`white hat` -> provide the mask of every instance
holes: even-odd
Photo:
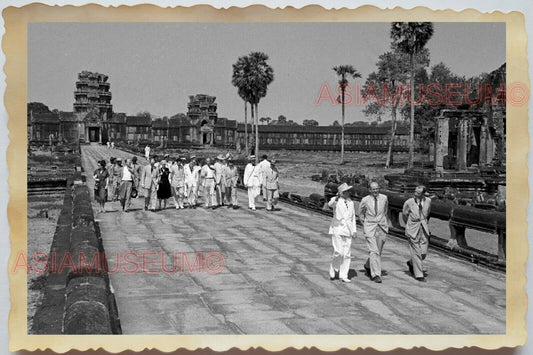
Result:
[[[218,161],[219,160],[225,160],[226,158],[224,155],[220,154],[217,156]]]
[[[256,158],[256,156],[254,155],[250,155],[249,158],[249,160],[255,160]]]
[[[338,187],[338,193],[341,193],[348,190],[352,188],[352,186],[350,186],[346,183],[344,183],[339,186]]]

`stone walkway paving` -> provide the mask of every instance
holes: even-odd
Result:
[[[382,284],[373,283],[364,274],[362,266],[367,256],[366,246],[361,238],[355,239],[352,245],[352,273],[357,273],[349,284],[329,280],[328,269],[332,251],[331,240],[327,233],[329,218],[284,204],[280,204],[281,211],[267,213],[261,201],[256,213],[244,208],[236,210],[224,208],[175,210],[171,202],[166,210],[155,212],[143,211],[142,198],[136,198],[129,213],[122,212],[118,202],[107,203],[107,213],[96,213],[110,269],[110,278],[115,295],[124,334],[444,334],[505,334],[505,275],[431,251],[426,264],[429,274],[427,283],[419,283],[411,277],[405,264],[409,254],[407,242],[391,237],[386,241],[383,258],[383,267],[387,272]],[[112,156],[131,157],[128,153],[99,146],[82,146],[82,157],[89,184],[92,190],[92,173],[96,167],[96,160]],[[197,253],[212,260],[211,267],[200,272],[193,262]],[[239,202],[246,207],[246,195],[239,191]],[[144,254],[145,270],[155,271],[151,273],[141,271]],[[216,265],[221,266],[222,256],[225,264],[221,270],[215,270]]]

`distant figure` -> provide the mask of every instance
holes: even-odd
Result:
[[[263,197],[263,201],[267,201],[267,196],[266,179],[265,181],[266,176],[266,172],[270,170],[270,164],[271,164],[268,160],[268,159],[267,155],[262,155],[262,161],[258,163],[259,173],[261,184],[261,190]]]
[[[363,225],[363,230],[369,253],[369,257],[364,265],[364,269],[371,280],[377,283],[381,283],[381,256],[383,247],[385,243],[389,227],[387,218],[388,206],[388,199],[386,195],[378,193],[380,188],[377,182],[370,183],[370,194],[364,197],[361,201],[359,207],[359,218]]]
[[[133,156],[131,160],[131,165],[133,172],[133,179],[134,177],[133,183],[133,187],[138,190],[139,190],[139,182],[141,174],[142,168],[137,162],[137,157],[135,156]]]
[[[205,202],[204,207],[209,208],[211,203],[212,209],[216,209],[215,190],[215,175],[216,173],[214,168],[211,164],[211,159],[207,158],[205,163],[201,170],[201,175],[203,190],[203,194]]]
[[[119,190],[118,194],[121,205],[124,212],[128,212],[131,202],[131,193],[133,185],[134,178],[134,174],[132,166],[132,163],[130,159],[126,159],[124,165],[120,171],[119,178],[118,180],[120,181]]]
[[[108,199],[111,201],[118,201],[118,186],[120,182],[119,179],[120,171],[122,168],[122,162],[121,158],[113,158],[112,160],[113,164],[110,167],[109,173],[108,194]]]
[[[226,188],[225,185],[226,181],[225,177],[226,161],[225,162],[226,157],[220,153],[216,159],[214,166],[215,172],[215,190],[216,200],[217,206],[223,206],[224,204]]]
[[[338,188],[338,192],[336,196],[332,197],[328,204],[334,211],[329,229],[329,233],[332,237],[332,242],[334,250],[333,256],[329,272],[330,280],[336,279],[338,273],[338,278],[347,283],[351,282],[348,276],[351,258],[351,248],[352,238],[356,237],[356,219],[354,203],[350,197],[349,190],[353,187],[343,183]]]
[[[158,171],[155,166],[155,159],[151,157],[150,163],[142,168],[141,173],[140,181],[140,185],[143,190],[143,195],[145,200],[144,205],[144,209],[145,211],[149,209],[153,211],[155,210],[155,202],[157,190],[158,182]]]
[[[256,157],[252,154],[249,158],[249,162],[245,169],[243,180],[244,185],[248,188],[248,197],[249,207],[252,211],[256,211],[255,203],[255,199],[260,193],[261,180],[260,179],[259,168],[255,165],[255,161]]]
[[[425,197],[426,188],[422,185],[415,188],[414,196],[404,203],[402,212],[405,225],[405,234],[408,238],[411,258],[407,263],[409,270],[419,282],[426,282],[423,271],[423,261],[427,255],[430,233],[428,223],[431,207],[431,199]]]
[[[226,197],[228,201],[228,208],[238,209],[237,190],[237,184],[239,177],[238,168],[234,164],[233,160],[229,159],[226,168],[225,166],[225,171],[224,175],[225,179]]]
[[[187,164],[184,165],[185,183],[185,195],[187,199],[188,204],[190,208],[196,208],[198,189],[199,182],[200,178],[200,171],[201,169],[198,165],[194,156],[191,156],[191,161]]]
[[[266,209],[268,211],[273,211],[277,202],[277,198],[279,198],[279,175],[278,170],[276,167],[276,161],[272,160],[269,164],[270,165],[264,172],[264,188],[266,191],[267,204]]]
[[[158,209],[161,210],[163,205],[163,209],[165,209],[167,204],[167,199],[172,196],[170,182],[169,178],[170,174],[170,170],[167,166],[167,162],[163,159],[160,163],[159,170],[159,182],[157,191],[158,205]]]
[[[111,147],[110,143],[108,140],[107,142],[106,145],[107,143],[107,148],[110,149]]]
[[[170,176],[172,197],[173,197],[176,210],[177,209],[184,209],[184,202],[183,202],[185,194],[184,195],[185,185],[185,173],[183,163],[184,158],[176,157],[173,163],[170,168]]]
[[[115,144],[112,140],[111,142],[111,148],[114,149],[115,148]]]
[[[148,144],[145,148],[145,158],[148,160],[146,161],[150,161],[150,147]]]
[[[99,212],[105,212],[105,205],[107,198],[107,191],[108,179],[109,175],[106,166],[106,161],[101,159],[98,163],[99,165],[98,169],[93,174],[95,181],[95,185],[94,189],[95,197],[96,201],[99,202],[100,207]]]

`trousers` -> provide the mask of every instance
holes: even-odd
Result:
[[[426,258],[428,249],[428,236],[423,228],[421,227],[418,233],[414,238],[408,235],[408,240],[410,252],[411,260],[413,267],[414,276],[417,278],[424,276],[423,271],[423,261]]]
[[[331,278],[335,277],[335,273],[339,271],[339,278],[342,279],[348,278],[348,274],[351,260],[351,248],[352,238],[348,236],[344,236],[332,234],[332,243],[334,251],[329,272]]]
[[[119,186],[119,198],[123,209],[129,209],[131,202],[131,194],[133,183],[132,181],[128,181],[122,180]]]
[[[259,192],[259,187],[257,186],[249,186],[248,189],[248,194],[249,208],[255,208],[255,198],[258,196]]]
[[[365,264],[366,268],[369,268],[371,272],[371,277],[380,276],[381,278],[381,256],[382,252],[386,239],[387,235],[383,229],[378,226],[373,236],[365,235],[366,244],[369,251],[369,257]]]
[[[226,197],[228,201],[229,204],[236,206],[238,205],[237,194],[237,188],[231,185],[226,185]]]
[[[178,206],[182,208],[184,207],[183,203],[184,197],[184,187],[182,186],[171,186],[171,192],[174,200],[175,206]]]
[[[196,183],[192,183],[186,182],[185,187],[185,192],[184,192],[187,199],[189,206],[194,206],[196,205],[197,195],[197,187]]]
[[[205,179],[204,184],[204,194],[203,192],[204,198],[204,206],[207,207],[212,206],[216,206],[215,191],[215,183],[213,179]]]

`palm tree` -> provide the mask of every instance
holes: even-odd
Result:
[[[433,34],[433,24],[430,22],[393,22],[391,25],[391,33],[392,45],[404,53],[408,54],[410,59],[410,126],[409,149],[409,155],[408,168],[412,168],[414,159],[414,87],[415,65],[414,61],[415,55],[423,49]]]
[[[348,84],[348,77],[356,78],[361,76],[359,72],[351,65],[341,65],[332,68],[340,78],[339,83],[341,90],[341,100],[342,114],[341,137],[341,164],[345,163],[344,162],[344,133],[345,111],[345,91]]]
[[[267,88],[274,79],[274,73],[272,67],[267,63],[268,55],[262,52],[251,52],[248,57],[250,62],[249,73],[248,71],[247,80],[250,97],[250,102],[252,109],[252,118],[254,115],[254,106],[255,108],[255,148],[256,162],[258,162],[259,156],[259,145],[258,122],[259,118],[258,111],[258,105],[261,99],[267,95]]]
[[[241,56],[233,66],[232,85],[237,87],[239,96],[243,99],[244,103],[245,142],[245,150],[249,155],[249,139],[248,135],[247,114],[247,106],[250,99],[250,93],[248,88],[247,75],[250,69],[249,68],[250,64],[248,56]],[[253,116],[253,110],[252,113]]]

